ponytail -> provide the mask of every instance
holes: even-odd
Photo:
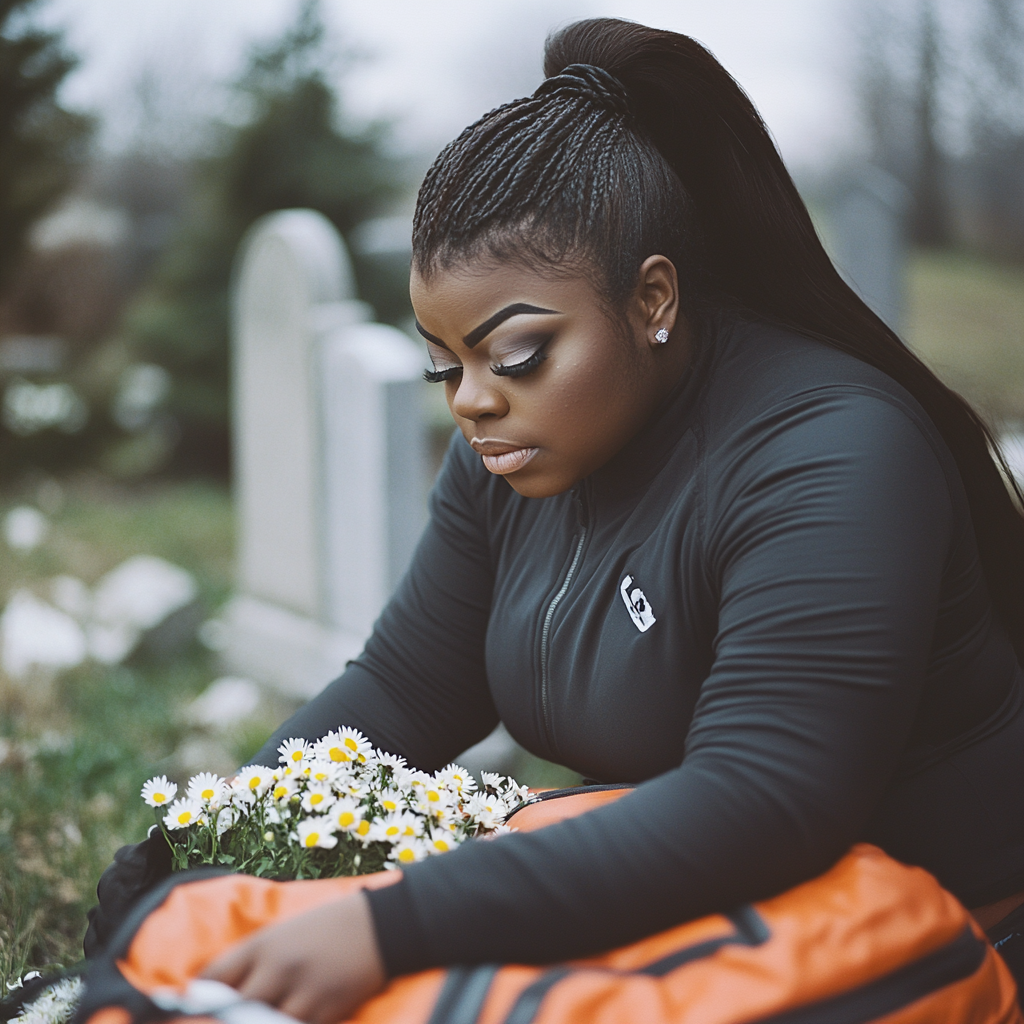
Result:
[[[957,464],[967,495],[983,569],[995,610],[1024,665],[1024,519],[1021,494],[985,424],[965,400],[939,381],[842,279],[821,245],[807,211],[758,112],[739,86],[707,50],[687,36],[614,19],[591,19],[575,23],[548,39],[544,69],[548,80],[532,97],[500,107],[466,130],[434,162],[420,192],[413,234],[413,264],[425,275],[483,248],[499,259],[543,260],[554,266],[583,254],[599,266],[611,294],[621,293],[644,258],[657,251],[676,261],[682,282],[697,281],[705,301],[736,306],[854,356],[886,373],[915,397],[941,433]]]

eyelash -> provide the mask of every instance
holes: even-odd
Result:
[[[491,371],[496,375],[517,378],[525,376],[534,371],[548,357],[545,351],[547,341],[528,358],[518,363],[507,365],[501,363],[491,367]],[[457,366],[436,370],[424,370],[423,379],[430,383],[440,383],[451,379],[462,372],[462,366]]]

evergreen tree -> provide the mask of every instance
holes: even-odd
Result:
[[[224,129],[218,151],[198,167],[191,209],[179,234],[161,262],[151,284],[130,314],[126,326],[142,357],[169,369],[174,381],[170,408],[182,432],[173,464],[178,470],[225,472],[229,455],[229,288],[232,263],[245,230],[261,215],[282,208],[310,207],[326,215],[344,235],[398,192],[402,182],[395,161],[382,155],[383,129],[378,125],[357,133],[340,126],[336,98],[326,76],[328,62],[323,27],[315,0],[305,3],[295,26],[277,43],[255,51],[237,87],[242,107],[252,112],[242,125]]]
[[[84,160],[92,123],[90,119],[63,109],[55,99],[56,90],[77,61],[64,50],[59,33],[37,29],[27,17],[36,0],[0,0],[0,287],[7,283],[23,251],[30,227],[66,189]]]

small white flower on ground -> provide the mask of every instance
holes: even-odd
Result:
[[[298,823],[296,829],[298,840],[303,847],[310,848],[318,847],[327,849],[331,849],[337,845],[337,837],[333,835],[334,827],[333,822],[325,816],[319,816],[312,818],[308,818]]]
[[[141,792],[142,799],[151,807],[162,806],[172,801],[177,792],[178,787],[175,783],[171,782],[163,775],[149,779],[143,786]]]
[[[300,766],[305,767],[305,763],[313,757],[313,750],[309,743],[304,740],[292,738],[287,740],[278,747],[281,762],[294,768]]]
[[[192,799],[209,803],[216,803],[220,801],[225,791],[225,781],[214,773],[204,772],[196,775],[188,782],[187,795]]]
[[[302,801],[302,808],[308,812],[322,813],[330,808],[336,798],[329,786],[314,784],[308,787]]]
[[[198,801],[187,798],[183,798],[170,805],[167,814],[164,818],[164,824],[170,829],[183,828],[201,821],[203,809],[202,804]]]
[[[238,791],[255,795],[262,795],[274,781],[272,771],[264,766],[256,765],[252,765],[241,768],[233,783],[233,788]]]

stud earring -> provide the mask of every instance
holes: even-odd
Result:
[[[661,328],[656,333],[654,337],[656,343],[661,344],[667,343],[669,339],[669,333],[667,329]]]

